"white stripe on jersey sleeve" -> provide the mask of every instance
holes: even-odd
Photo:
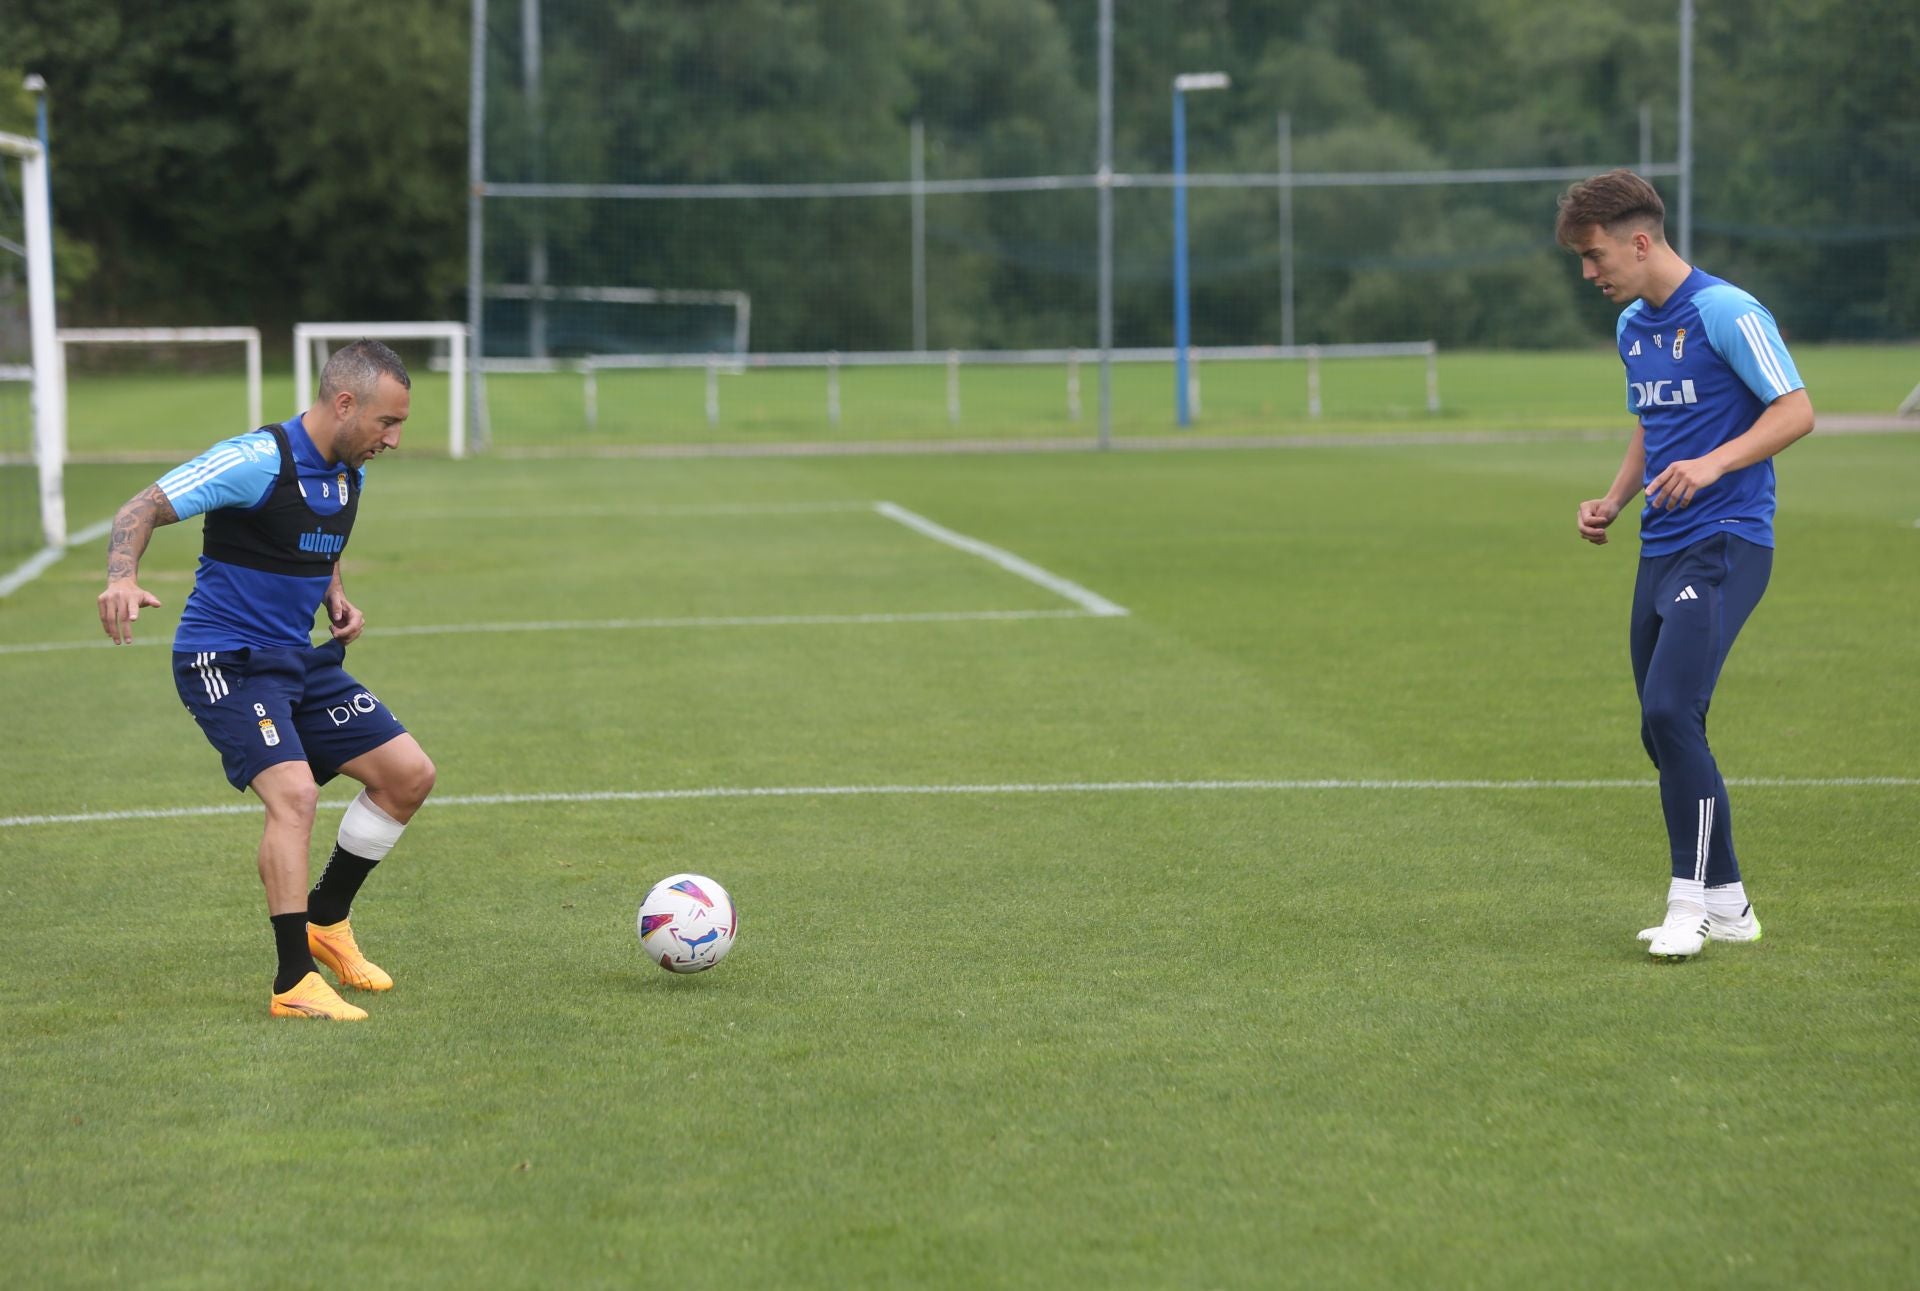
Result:
[[[279,471],[279,452],[271,436],[265,436],[265,452],[259,451],[259,444],[242,445],[260,432],[250,432],[246,435],[218,443],[196,458],[167,473],[156,483],[180,519],[228,506],[252,507],[263,498]]]
[[[1740,330],[1745,337],[1761,370],[1772,386],[1776,398],[1789,392],[1789,387],[1779,361],[1767,339],[1765,328],[1756,314],[1750,311],[1739,316],[1735,321]]]
[[[234,467],[244,465],[248,459],[246,455],[235,449],[214,449],[191,462],[176,468],[164,476],[159,482],[160,487],[170,498],[186,492]]]

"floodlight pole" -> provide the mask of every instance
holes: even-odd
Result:
[[[30,73],[23,78],[23,89],[36,98],[36,130],[41,152],[42,163],[49,170],[48,217],[51,222],[50,169],[51,156],[50,149],[48,91],[44,78],[37,73]],[[50,266],[52,262],[53,249],[49,243],[48,252]]]
[[[1278,187],[1280,226],[1281,312],[1281,345],[1291,347],[1295,342],[1295,279],[1294,270],[1292,133],[1290,113],[1282,112],[1278,115],[1280,181]]]
[[[544,164],[544,126],[542,93],[541,0],[521,0],[522,58],[522,87],[530,129],[533,182],[544,182],[547,176]],[[534,358],[546,358],[549,354],[547,320],[548,252],[543,216],[536,206],[530,228],[528,280],[532,288],[529,306],[529,355]]]
[[[1691,262],[1691,250],[1693,191],[1693,88],[1694,0],[1681,0],[1679,43],[1679,167],[1678,253],[1682,259]]]
[[[1188,273],[1188,219],[1187,215],[1185,93],[1226,88],[1231,82],[1225,72],[1180,74],[1172,81],[1174,204],[1174,312],[1177,425],[1186,429],[1191,422],[1188,381],[1188,351],[1190,347],[1190,317]]]
[[[468,317],[466,378],[469,383],[467,405],[474,423],[467,429],[467,440],[477,447],[486,447],[488,430],[482,378],[484,339],[484,239],[483,202],[485,187],[485,115],[487,0],[471,0],[468,179]]]
[[[917,117],[912,122],[910,136],[910,159],[912,246],[912,335],[914,351],[924,353],[927,348],[927,329],[925,227],[926,215],[924,121]]]
[[[1103,451],[1111,447],[1111,426],[1113,335],[1113,50],[1114,21],[1113,0],[1100,0],[1098,27],[1099,56],[1098,199],[1098,318],[1097,337],[1100,353],[1098,445]]]

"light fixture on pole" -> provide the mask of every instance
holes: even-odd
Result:
[[[48,106],[48,87],[43,77],[36,73],[29,73],[23,78],[22,89],[35,97],[37,138],[41,149],[42,162],[48,168],[49,198],[48,218],[51,222],[51,163]],[[48,255],[50,265],[52,253],[50,246]]]
[[[1174,308],[1177,423],[1182,429],[1190,425],[1188,358],[1190,331],[1186,173],[1186,137],[1184,97],[1187,92],[1226,89],[1230,84],[1230,77],[1224,72],[1178,74],[1172,81],[1174,197]]]

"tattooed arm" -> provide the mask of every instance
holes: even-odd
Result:
[[[125,503],[114,519],[108,550],[107,587],[98,598],[99,617],[104,631],[117,644],[132,643],[132,623],[138,619],[141,608],[158,607],[162,602],[137,584],[138,564],[156,527],[178,522],[172,503],[155,484]]]

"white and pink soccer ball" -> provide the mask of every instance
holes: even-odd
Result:
[[[738,925],[738,915],[727,891],[710,877],[683,872],[661,880],[650,889],[640,907],[637,920],[639,939],[646,954],[668,971],[680,974],[696,973],[712,967],[725,957],[734,941]]]

